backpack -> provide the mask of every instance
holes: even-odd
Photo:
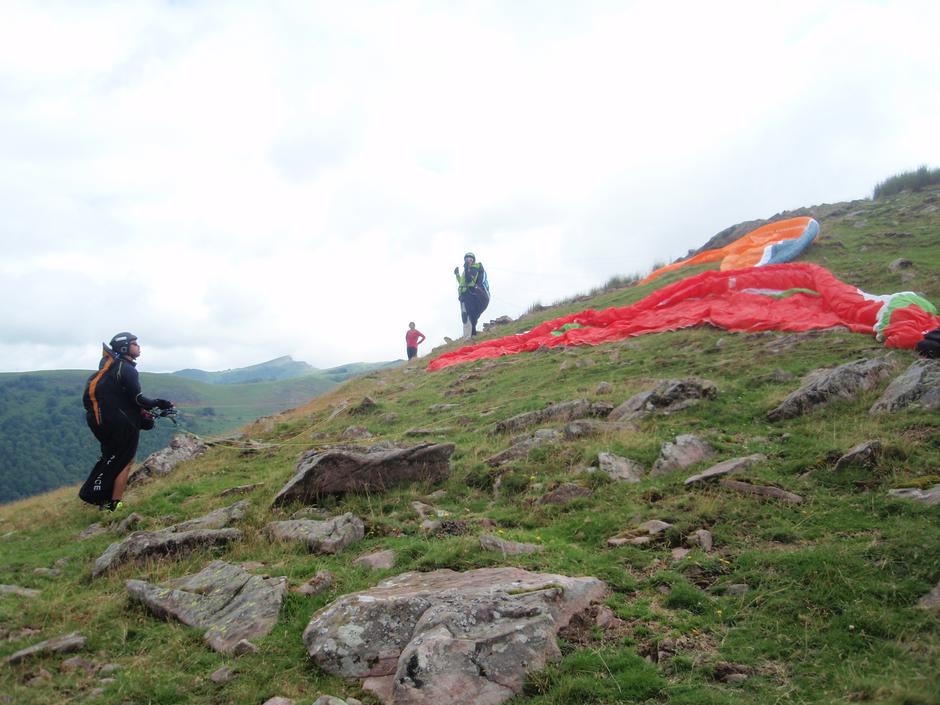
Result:
[[[937,328],[925,334],[923,339],[916,344],[915,349],[922,357],[931,358],[940,358],[940,328]]]

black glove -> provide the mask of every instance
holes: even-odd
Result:
[[[157,398],[154,401],[155,404],[159,409],[164,410],[170,409],[174,406],[172,402],[164,399]]]
[[[454,270],[454,274],[455,276],[459,276],[459,267],[455,267]]]

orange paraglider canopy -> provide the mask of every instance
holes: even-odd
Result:
[[[654,271],[639,283],[646,284],[666,273],[684,267],[719,261],[721,271],[788,262],[792,260],[810,244],[818,234],[819,228],[818,224],[812,217],[798,217],[767,224],[750,232],[722,248],[707,250],[687,259],[667,265]]]

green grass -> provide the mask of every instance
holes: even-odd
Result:
[[[561,637],[562,660],[530,675],[513,705],[588,703],[748,704],[753,703],[934,703],[940,684],[940,622],[914,605],[940,580],[940,510],[888,497],[890,487],[931,485],[940,467],[940,437],[935,414],[913,411],[873,418],[867,411],[885,386],[782,423],[769,423],[765,414],[799,383],[773,381],[776,370],[799,376],[815,369],[886,353],[878,343],[862,335],[836,332],[794,337],[792,346],[776,354],[768,350],[786,334],[735,335],[708,328],[647,336],[593,348],[559,349],[462,365],[434,373],[407,366],[366,375],[247,434],[269,446],[249,455],[236,443],[221,447],[128,494],[146,529],[201,515],[226,503],[216,494],[230,486],[261,482],[247,497],[253,507],[241,525],[247,538],[224,549],[122,567],[105,578],[89,579],[91,563],[117,536],[111,532],[80,542],[74,536],[99,516],[79,505],[70,488],[0,507],[0,582],[42,589],[37,600],[0,595],[0,658],[41,639],[79,629],[90,637],[83,657],[121,666],[115,682],[90,699],[98,680],[58,669],[63,657],[44,657],[0,671],[0,689],[18,703],[260,703],[277,694],[310,705],[321,692],[372,700],[355,683],[333,678],[311,665],[299,637],[313,613],[334,599],[406,570],[467,569],[508,564],[539,571],[599,577],[611,588],[605,603],[624,623],[610,632],[588,628],[578,639]],[[335,556],[315,556],[295,544],[271,544],[261,533],[266,522],[287,517],[296,507],[271,510],[271,498],[293,474],[299,453],[334,442],[352,424],[366,426],[375,437],[408,443],[408,428],[448,428],[438,438],[456,444],[451,477],[439,486],[424,485],[324,501],[331,512],[351,511],[365,520],[365,541]],[[289,594],[274,632],[258,641],[260,652],[231,659],[206,648],[198,631],[154,618],[128,601],[123,581],[133,578],[161,581],[197,571],[215,556],[233,562],[260,561],[269,575],[284,575],[296,586],[323,568],[334,573],[334,586],[314,599]],[[940,215],[929,209],[934,190],[833,209],[808,257],[873,294],[912,288],[940,301]],[[525,458],[494,470],[484,460],[507,447],[509,436],[492,432],[496,421],[558,401],[584,397],[619,402],[664,378],[694,375],[715,381],[719,397],[672,415],[641,420],[635,429],[538,448]],[[712,485],[685,488],[683,479],[702,466],[629,485],[599,475],[574,473],[608,450],[651,466],[662,443],[690,431],[711,442],[722,459],[760,452],[768,457],[741,477],[801,494],[805,501],[795,506],[745,497]],[[594,298],[535,313],[513,325],[519,330],[581,308],[631,304],[654,286],[608,290]],[[428,501],[468,524],[466,534],[433,536],[422,531],[410,502]],[[476,537],[483,531],[544,546],[544,552],[509,559],[481,550]],[[606,540],[652,518],[673,524],[650,546],[609,548]],[[835,460],[852,445],[873,437],[884,445],[874,467],[833,471]],[[540,505],[537,499],[564,481],[591,487],[593,495],[562,507]],[[397,551],[396,567],[375,574],[351,565],[356,556],[386,547]],[[716,548],[674,560],[671,551],[702,527],[712,532]],[[372,412],[329,416],[339,399],[356,400],[367,394],[379,404]],[[720,677],[724,663],[738,664],[750,673],[742,683],[726,683]],[[915,262],[905,282],[886,265],[899,256]],[[208,675],[225,663],[237,674],[228,684],[213,684]],[[63,557],[67,561],[58,579],[33,574]],[[599,398],[594,392],[601,380],[613,384],[613,393]],[[42,667],[52,676],[38,685],[25,685]],[[901,369],[915,358],[909,351],[895,351]],[[727,590],[734,583],[749,586],[741,597]],[[448,411],[430,411],[441,402],[459,405]],[[446,490],[444,499],[426,499],[436,488]],[[668,643],[673,657],[653,658]]]

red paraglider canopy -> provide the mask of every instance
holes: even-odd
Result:
[[[883,319],[893,295],[873,296],[841,281],[825,268],[807,263],[790,263],[728,271],[707,271],[660,289],[631,306],[584,311],[545,322],[528,332],[487,341],[438,356],[427,365],[433,371],[455,364],[562,345],[592,345],[650,333],[674,330],[705,324],[736,332],[771,330],[798,331],[844,326],[854,332],[880,335],[888,347],[913,348],[926,332],[940,326],[940,316],[929,302],[908,292],[905,296],[918,300],[916,304],[893,308],[886,326]]]

